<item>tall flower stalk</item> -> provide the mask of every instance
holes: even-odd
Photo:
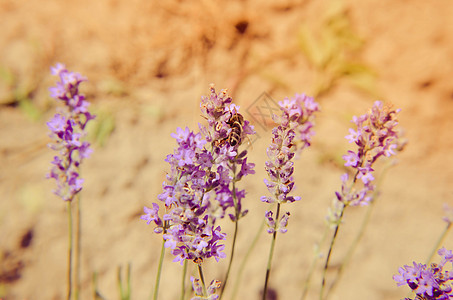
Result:
[[[358,129],[349,129],[350,134],[345,138],[351,143],[355,143],[357,147],[357,152],[351,151],[342,157],[346,161],[345,166],[352,168],[353,174],[352,179],[347,172],[341,176],[342,186],[340,191],[335,192],[336,196],[334,199],[327,218],[330,225],[334,227],[334,231],[332,236],[323,271],[320,294],[320,300],[324,299],[324,290],[326,279],[326,272],[328,268],[331,255],[339,230],[346,207],[351,206],[368,206],[373,199],[373,192],[375,189],[372,165],[381,157],[389,157],[396,154],[399,140],[399,134],[395,129],[398,123],[396,116],[400,110],[393,110],[388,106],[384,106],[381,101],[376,101],[369,112],[359,117],[353,117],[353,121]]]
[[[78,73],[68,71],[63,64],[58,64],[51,68],[51,73],[59,77],[55,87],[50,88],[51,97],[64,103],[64,108],[60,109],[47,124],[53,143],[49,144],[50,148],[58,152],[58,155],[54,156],[51,170],[47,177],[55,179],[57,184],[57,189],[53,192],[64,200],[68,202],[68,234],[69,238],[68,253],[68,286],[67,299],[71,298],[72,291],[74,290],[75,300],[79,298],[80,283],[81,227],[81,222],[80,199],[79,194],[82,189],[83,179],[79,177],[81,162],[89,156],[92,151],[88,142],[82,141],[86,134],[86,127],[89,121],[93,120],[96,117],[88,111],[89,102],[85,100],[85,96],[79,92],[79,85],[87,79]],[[71,206],[74,199],[76,199],[76,224],[75,247],[75,268],[72,267],[73,238],[73,223],[72,210]],[[72,277],[76,281],[72,290]]]
[[[239,107],[231,103],[232,99],[228,97],[224,89],[218,95],[212,85],[210,97],[202,97],[201,108],[203,115],[208,122],[208,127],[199,124],[201,133],[195,133],[188,128],[182,129],[178,128],[176,133],[171,135],[176,139],[178,145],[173,154],[168,155],[165,161],[170,164],[171,170],[167,177],[167,181],[163,183],[163,191],[157,198],[165,204],[166,210],[163,217],[159,217],[159,205],[154,202],[152,208],[144,207],[145,214],[141,218],[156,225],[154,232],[163,234],[165,248],[171,248],[176,261],[182,263],[186,261],[193,261],[198,268],[201,282],[194,279],[192,284],[197,297],[206,297],[210,299],[218,295],[213,294],[220,286],[220,282],[214,280],[209,287],[205,286],[202,269],[202,261],[213,256],[217,261],[221,258],[225,258],[224,245],[219,243],[225,239],[226,235],[217,224],[218,220],[224,218],[229,208],[234,208],[234,213],[227,214],[235,223],[248,212],[242,209],[242,200],[245,196],[245,191],[237,189],[236,183],[248,174],[253,174],[254,164],[247,163],[247,151],[238,152],[238,148],[247,135],[255,133],[252,127],[239,112]]]
[[[247,162],[247,150],[239,151],[239,147],[246,141],[248,135],[255,134],[254,128],[243,116],[239,111],[239,106],[232,103],[233,99],[229,97],[226,90],[222,90],[218,95],[215,91],[214,86],[210,86],[211,93],[209,97],[203,96],[200,105],[203,117],[207,120],[208,126],[206,127],[200,124],[200,129],[208,143],[210,143],[210,150],[216,158],[219,153],[221,159],[215,158],[215,161],[220,162],[220,165],[228,171],[228,175],[231,179],[230,184],[222,189],[229,191],[230,195],[226,195],[228,200],[221,205],[224,211],[230,207],[234,209],[234,213],[229,213],[229,217],[233,221],[235,226],[232,240],[232,244],[227,271],[221,288],[220,297],[221,299],[228,282],[235,251],[239,220],[247,214],[248,210],[242,210],[242,200],[245,196],[245,190],[239,190],[235,185],[245,176],[256,173],[253,169],[255,165]],[[233,156],[228,155],[224,160],[221,153],[230,152],[226,149],[231,149],[236,154]]]
[[[272,196],[262,196],[261,201],[271,204],[277,203],[276,212],[266,210],[265,217],[268,228],[267,232],[272,235],[272,239],[268,259],[262,299],[266,299],[268,284],[269,281],[277,232],[283,233],[287,232],[287,227],[290,214],[288,211],[281,214],[281,205],[285,203],[290,203],[300,200],[298,196],[294,197],[289,195],[294,187],[294,182],[293,178],[294,166],[293,157],[303,149],[310,146],[311,137],[314,133],[312,130],[313,125],[314,113],[319,110],[318,104],[311,98],[304,95],[295,94],[297,95],[291,99],[286,98],[282,101],[278,103],[281,109],[281,116],[273,115],[273,120],[279,125],[272,130],[272,141],[267,150],[268,159],[265,168],[269,178],[264,180],[266,187]]]

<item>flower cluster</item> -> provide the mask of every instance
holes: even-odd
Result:
[[[397,283],[398,286],[407,285],[416,293],[417,297],[416,299],[431,300],[438,299],[447,300],[453,297],[452,285],[453,275],[453,267],[450,271],[444,270],[446,264],[449,263],[453,265],[453,255],[452,251],[445,248],[441,248],[438,253],[442,258],[441,262],[438,264],[433,263],[429,268],[424,264],[413,262],[413,266],[406,265],[399,268],[399,275],[395,275],[393,278]]]
[[[336,198],[346,206],[367,205],[372,201],[372,192],[375,188],[373,183],[374,179],[372,166],[377,160],[381,156],[389,157],[396,154],[396,151],[401,147],[399,135],[395,128],[398,123],[396,115],[401,109],[393,110],[388,106],[384,106],[381,101],[376,101],[369,112],[359,117],[353,116],[353,122],[357,125],[357,130],[349,129],[350,134],[345,138],[351,143],[355,143],[358,147],[357,152],[351,151],[342,157],[346,161],[345,166],[353,168],[355,174],[350,184],[348,172],[341,176],[342,184],[341,192],[336,192]],[[363,188],[357,190],[353,188],[354,185],[359,178],[363,184]]]
[[[227,208],[234,207],[237,213],[229,215],[234,221],[247,213],[241,211],[241,200],[245,195],[245,191],[235,188],[235,182],[244,176],[254,173],[253,169],[254,164],[247,163],[246,150],[238,154],[238,148],[243,138],[247,132],[253,132],[253,128],[245,121],[238,125],[230,121],[233,115],[238,115],[238,107],[231,103],[231,97],[226,97],[225,91],[220,95],[215,94],[215,88],[211,87],[211,97],[202,97],[202,111],[208,120],[208,129],[199,124],[202,133],[194,133],[187,128],[183,129],[178,128],[176,134],[172,134],[178,145],[173,154],[168,155],[165,161],[170,164],[171,170],[167,177],[167,182],[163,182],[163,191],[157,198],[165,203],[166,213],[161,219],[158,214],[159,208],[158,204],[153,203],[153,208],[144,207],[145,214],[141,218],[157,226],[154,231],[158,233],[163,232],[166,247],[171,249],[176,261],[182,262],[186,259],[199,263],[206,258],[213,257],[217,260],[226,256],[223,252],[225,246],[218,243],[225,238],[225,234],[221,232],[220,226],[215,226],[216,220],[224,217]],[[236,144],[232,145],[229,135],[240,125],[241,133],[235,136]],[[209,150],[205,147],[208,142],[212,145]]]
[[[53,192],[66,201],[71,201],[74,197],[82,188],[83,179],[79,178],[79,167],[83,159],[88,157],[92,151],[89,143],[85,141],[81,141],[86,134],[86,126],[89,121],[95,118],[88,110],[89,102],[85,100],[85,96],[79,93],[79,85],[87,79],[78,73],[70,72],[62,64],[58,64],[50,70],[53,75],[59,76],[60,81],[57,82],[55,87],[50,88],[51,97],[62,101],[65,105],[65,109],[55,115],[47,124],[51,132],[50,136],[55,142],[48,147],[59,152],[59,155],[55,156],[52,162],[53,166],[47,177],[56,179],[57,185],[57,189]]]
[[[239,113],[239,106],[232,103],[232,98],[227,95],[227,90],[222,90],[218,95],[213,85],[209,88],[211,93],[209,97],[203,96],[200,105],[203,117],[207,120],[208,126],[206,127],[199,123],[200,130],[206,140],[211,146],[211,152],[217,173],[222,173],[224,177],[229,177],[231,184],[224,184],[218,190],[217,199],[222,209],[219,213],[224,214],[229,207],[235,207],[235,214],[229,214],[230,219],[236,221],[247,214],[247,210],[242,211],[242,204],[241,200],[245,197],[245,190],[241,190],[237,189],[235,183],[240,180],[245,176],[256,173],[253,169],[255,164],[247,162],[247,149],[239,152],[238,147],[245,141],[249,135],[255,134],[253,126]]]
[[[163,183],[163,191],[157,198],[166,204],[167,212],[161,220],[158,213],[159,205],[153,202],[153,208],[143,208],[146,214],[141,217],[149,223],[154,222],[157,227],[153,230],[157,233],[164,232],[165,246],[172,249],[172,253],[176,256],[175,260],[182,263],[185,259],[192,260],[196,262],[213,256],[217,259],[225,257],[223,252],[224,246],[217,243],[225,239],[225,235],[219,226],[214,226],[216,218],[209,213],[212,206],[210,199],[211,195],[210,191],[216,186],[229,183],[229,178],[223,175],[221,170],[217,173],[208,172],[212,165],[212,155],[203,147],[206,142],[199,133],[195,134],[186,127],[185,130],[178,128],[176,134],[172,134],[178,145],[173,154],[168,155],[165,161],[170,164],[171,170],[167,177],[168,181]]]
[[[273,120],[279,125],[272,130],[272,141],[270,145],[267,149],[267,154],[269,159],[266,163],[265,168],[269,176],[270,180],[266,179],[264,181],[271,196],[262,196],[261,201],[268,203],[272,203],[276,202],[280,204],[288,202],[290,203],[302,199],[298,197],[288,195],[294,187],[293,173],[294,169],[292,160],[296,154],[310,145],[311,136],[314,134],[312,130],[314,122],[314,112],[319,110],[318,104],[310,97],[297,94],[291,99],[286,98],[278,103],[282,112],[281,116],[274,115]],[[288,222],[289,213],[284,214],[278,222],[279,226],[275,226],[276,222],[273,217],[273,212],[266,212],[266,219],[268,226],[268,232],[272,233],[277,230],[281,232],[286,232],[286,226]],[[279,217],[277,212],[277,218]]]

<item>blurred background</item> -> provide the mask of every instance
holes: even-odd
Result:
[[[82,196],[82,299],[92,299],[94,285],[105,299],[120,299],[117,284],[117,269],[131,264],[132,299],[148,299],[154,284],[161,239],[140,217],[144,206],[156,201],[168,167],[163,160],[176,146],[170,134],[185,125],[197,131],[199,122],[204,122],[199,110],[200,96],[209,94],[209,83],[215,83],[217,91],[226,88],[247,119],[256,126],[257,136],[249,150],[249,161],[256,163],[256,174],[239,183],[248,193],[243,205],[251,211],[240,223],[236,261],[233,265],[231,287],[236,277],[239,263],[260,226],[266,206],[258,200],[263,192],[265,150],[270,141],[271,124],[260,124],[255,113],[264,96],[275,102],[299,92],[314,96],[322,107],[317,116],[313,145],[303,152],[295,167],[296,188],[293,194],[302,196],[302,201],[286,206],[292,212],[287,234],[278,236],[270,285],[278,299],[299,299],[314,253],[325,226],[324,218],[344,170],[341,156],[352,146],[345,140],[352,116],[364,114],[378,99],[402,109],[399,120],[409,142],[379,186],[381,192],[373,211],[368,228],[337,288],[330,295],[330,299],[399,299],[407,295],[406,287],[397,288],[392,278],[401,265],[425,261],[444,227],[442,203],[453,205],[453,63],[453,3],[448,1],[255,1],[175,1],[116,0],[40,1],[1,0],[0,9],[0,299],[64,299],[66,288],[67,215],[65,203],[51,193],[55,183],[45,179],[54,153],[46,146],[50,141],[46,124],[59,104],[49,97],[48,88],[56,83],[48,68],[60,62],[90,79],[81,85],[97,118],[91,127],[89,137],[95,151],[83,165],[82,176],[85,180]],[[247,265],[237,299],[259,299],[264,279],[270,236],[263,231]],[[341,261],[349,244],[360,228],[366,209],[358,206],[347,211],[331,262],[333,269]],[[181,268],[167,252],[161,284],[160,299],[177,299]],[[227,260],[206,264],[206,279],[221,279],[227,267]],[[314,275],[308,299],[316,299],[320,282],[319,269]],[[227,220],[223,226],[230,235],[234,226]],[[453,248],[451,236],[443,244],[449,249]],[[232,298],[232,290],[227,288],[224,300]],[[92,283],[93,274],[97,274],[97,284]]]

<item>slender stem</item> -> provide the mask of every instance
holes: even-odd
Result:
[[[67,282],[67,300],[71,300],[72,288],[72,254],[73,242],[72,244],[73,236],[73,229],[72,212],[71,201],[67,201],[68,221],[68,261]]]
[[[117,271],[117,280],[119,289],[120,297],[121,300],[125,300],[125,297],[123,287],[121,272],[122,269],[121,266],[118,266]]]
[[[431,261],[433,257],[444,240],[447,234],[451,227],[452,222],[448,222],[447,225],[444,230],[439,237],[437,242],[434,247],[430,255],[426,261],[426,265],[428,265]]]
[[[240,215],[238,202],[236,193],[236,189],[235,185],[236,181],[236,165],[237,164],[233,163],[231,168],[233,173],[232,188],[232,193],[235,209],[235,219],[234,221],[235,227],[232,244],[231,252],[228,266],[224,281],[220,291],[219,300],[222,299],[223,293],[226,287],[231,269],[232,264],[234,256],[236,240],[237,239],[238,227],[238,223]]]
[[[273,236],[271,244],[270,249],[267,266],[265,281],[264,286],[263,295],[262,300],[266,300],[267,291],[271,268],[276,238],[277,232],[277,230],[274,230]],[[275,219],[277,223],[278,222],[280,210],[280,203],[278,203],[277,206],[277,210]]]
[[[75,268],[74,272],[75,286],[74,284],[75,290],[74,288],[75,299],[77,300],[79,299],[80,285],[80,272],[81,250],[81,199],[80,194],[77,194],[76,199],[76,223],[75,244],[75,251],[74,260]]]
[[[319,251],[319,249],[326,239],[329,227],[326,223],[325,229],[320,242],[317,247],[316,252],[311,264],[307,277],[304,283],[304,287],[302,295],[301,300],[305,300],[308,290],[310,286],[311,278],[319,258],[320,258]]]
[[[346,206],[343,206],[341,210],[340,215],[338,219],[338,222],[335,228],[334,233],[331,240],[330,245],[326,259],[323,271],[321,288],[320,293],[320,298],[318,299],[323,300],[323,296],[326,278],[326,274],[328,267],[331,255],[336,238],[336,237],[338,233],[341,222]]]
[[[197,264],[198,268],[199,274],[203,287],[203,292],[204,296],[208,297],[207,296],[207,290],[205,282],[203,273],[201,263],[199,263]]]
[[[265,220],[264,217],[257,231],[253,240],[248,249],[246,254],[242,260],[240,264],[239,270],[237,274],[233,291],[233,294],[231,299],[235,300],[238,291],[239,289],[239,285],[241,281],[243,272],[245,268],[245,266],[253,250],[256,245],[259,238],[264,228],[265,224]]]
[[[120,295],[120,299],[123,300],[130,300],[131,290],[131,284],[130,280],[131,274],[130,276],[131,270],[131,263],[128,263],[128,265],[126,271],[126,281],[127,287],[126,292],[124,289],[122,277],[121,272],[122,274],[122,270],[121,266],[118,266],[117,273],[117,278],[119,289]]]
[[[93,272],[92,277],[92,288],[93,286],[92,294],[93,300],[96,300],[97,296],[96,298],[97,282],[97,276],[96,272]]]
[[[350,246],[345,257],[341,262],[338,269],[336,277],[330,286],[327,292],[326,297],[332,291],[333,291],[343,274],[344,269],[348,264],[351,259],[354,252],[361,239],[362,238],[369,223],[371,216],[373,210],[378,197],[380,193],[378,188],[376,188],[373,193],[372,197],[373,201],[368,205],[366,213],[359,228],[360,228],[358,233],[353,241]],[[393,162],[389,162],[383,169],[381,174],[377,180],[376,187],[380,187],[383,181],[386,176],[388,171],[394,164]],[[356,173],[355,180],[357,176]]]
[[[97,272],[95,272],[97,271],[93,272],[92,277],[92,285],[93,289],[92,292],[93,300],[97,300],[99,297],[98,298],[97,281]]]
[[[160,281],[162,271],[162,267],[164,258],[165,250],[165,241],[166,240],[162,239],[162,244],[159,262],[156,279],[154,290],[153,300],[157,300]]]
[[[127,279],[127,300],[130,300],[131,298],[131,264],[129,261],[127,268],[127,275],[126,273]]]
[[[367,208],[366,214],[360,226],[360,229],[354,240],[351,244],[345,257],[339,265],[336,277],[332,283],[327,291],[326,296],[333,290],[341,278],[344,270],[345,268],[348,264],[358,244],[363,236],[369,222],[372,210],[373,210],[375,201],[372,201],[368,207]]]
[[[232,246],[229,263],[227,271],[221,290],[219,298],[219,300],[221,299],[224,291],[227,284],[231,268],[234,255],[235,245],[237,236],[238,228],[238,220],[236,219],[235,223],[234,221],[235,227],[234,233],[233,237]]]
[[[180,300],[184,300],[185,294],[185,282],[187,271],[187,259],[184,260],[183,268],[183,272],[181,283],[181,291]]]

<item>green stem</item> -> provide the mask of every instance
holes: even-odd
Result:
[[[265,224],[265,220],[264,217],[257,231],[254,238],[247,251],[246,254],[242,260],[240,264],[238,274],[237,274],[234,286],[232,298],[231,299],[235,300],[238,291],[239,289],[239,285],[241,281],[243,272],[245,268],[245,266],[253,250],[256,245],[259,238],[264,228]]]
[[[164,258],[165,250],[165,241],[166,240],[162,239],[162,244],[159,262],[156,279],[154,290],[153,300],[157,300],[158,296],[158,292],[159,288],[161,275],[162,271],[162,267]]]
[[[235,224],[235,228],[233,237],[232,246],[229,263],[226,275],[225,276],[224,283],[223,283],[219,298],[219,300],[221,299],[224,291],[227,284],[231,268],[234,255],[235,245],[237,236],[238,228],[238,221],[236,218]]]
[[[324,267],[322,277],[322,282],[320,291],[320,295],[319,300],[323,300],[323,296],[326,278],[326,273],[328,268],[331,255],[336,238],[338,233],[342,218],[343,217],[346,206],[343,205],[342,209],[341,210],[340,215],[338,219],[338,223],[336,225],[330,244]]]
[[[437,242],[434,247],[430,255],[426,261],[426,265],[428,265],[431,261],[433,257],[444,240],[447,234],[451,227],[452,222],[448,222],[447,225],[444,230],[439,237]]]
[[[102,296],[98,289],[97,280],[97,275],[98,275],[96,271],[95,271],[92,276],[92,283],[93,291],[92,297],[93,295],[93,300],[106,300],[106,298]]]
[[[117,277],[120,295],[120,299],[123,300],[130,300],[131,290],[130,274],[131,272],[131,263],[128,263],[127,270],[126,269],[127,290],[125,291],[124,289],[122,277],[121,272],[122,274],[122,267],[120,266],[118,266]]]
[[[238,223],[240,216],[240,215],[237,198],[235,184],[237,179],[236,176],[236,165],[237,164],[233,163],[231,169],[233,173],[232,188],[232,193],[235,209],[235,228],[232,243],[230,258],[227,270],[223,284],[220,292],[219,299],[219,300],[222,299],[223,294],[227,284],[234,256],[236,240],[237,239],[238,227]]]
[[[127,300],[130,300],[131,298],[131,264],[129,261],[127,268],[127,296]]]
[[[183,272],[181,284],[181,293],[180,300],[184,300],[185,294],[185,282],[187,271],[187,259],[184,260],[183,268]]]
[[[207,290],[205,282],[203,273],[201,263],[199,263],[197,264],[198,268],[199,274],[203,287],[203,295],[207,297],[208,296],[207,294]]]
[[[92,285],[93,289],[92,292],[93,300],[101,299],[101,298],[98,291],[97,284],[97,273],[95,270],[92,275]]]
[[[236,166],[234,163],[232,167],[233,175],[233,197],[235,214],[236,218],[234,221],[234,225],[233,244],[231,245],[231,249],[230,260],[228,264],[228,268],[225,276],[225,280],[223,281],[222,290],[221,288],[219,299],[222,299],[223,293],[228,282],[228,278],[230,274],[231,268],[231,266],[233,262],[234,254],[234,250],[236,247],[236,241],[238,230],[239,224],[238,226],[239,218],[239,212],[237,199],[236,192]]]
[[[354,252],[358,244],[363,236],[369,222],[372,211],[373,210],[375,201],[372,201],[368,207],[364,218],[360,227],[359,233],[356,236],[354,240],[350,246],[347,253],[345,257],[340,264],[337,273],[336,277],[330,286],[327,292],[327,295],[332,291],[338,282],[341,278],[344,270],[345,268],[348,264],[351,259]]]
[[[267,266],[266,274],[263,292],[263,297],[261,299],[266,300],[267,291],[271,268],[276,238],[277,232],[276,228],[275,227],[271,244],[270,249]],[[277,206],[277,210],[276,214],[275,221],[278,222],[280,210],[280,203],[278,203]]]
[[[117,280],[119,289],[120,297],[121,300],[125,300],[125,297],[123,287],[121,272],[122,269],[121,266],[118,266],[117,269]]]
[[[80,194],[77,194],[76,199],[76,222],[75,245],[75,254],[74,261],[75,265],[74,276],[75,281],[74,290],[75,299],[77,300],[79,299],[80,285],[80,272],[81,250],[81,199]]]
[[[73,236],[73,229],[72,212],[71,201],[67,201],[68,221],[68,262],[67,283],[67,300],[71,300],[72,288],[72,254],[73,242],[72,244]]]
[[[302,295],[301,300],[305,300],[308,290],[310,286],[311,278],[319,258],[320,258],[319,252],[319,248],[323,245],[328,232],[329,226],[327,225],[326,224],[324,232],[321,239],[320,243],[318,244],[316,252],[311,264],[307,277],[304,283],[304,289]]]
[[[376,202],[379,195],[379,191],[377,187],[381,186],[384,178],[385,178],[388,171],[394,164],[393,162],[389,162],[383,169],[382,173],[379,177],[376,184],[376,188],[373,193],[373,201],[368,205],[366,213],[359,228],[360,229],[354,240],[351,244],[344,259],[342,261],[339,266],[336,277],[330,286],[327,292],[327,296],[334,289],[341,278],[343,274],[345,268],[348,264],[351,259],[354,252],[357,246],[362,238],[369,223],[371,216],[373,210],[375,206],[375,202]]]

